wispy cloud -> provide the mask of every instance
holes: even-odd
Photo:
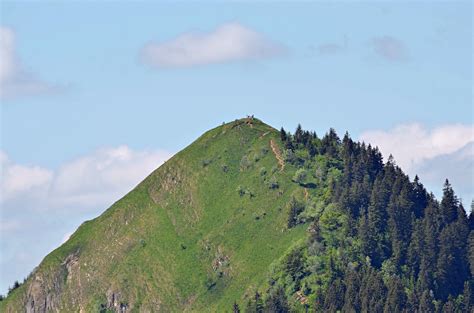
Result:
[[[2,169],[0,187],[1,195],[0,202],[7,208],[9,202],[15,202],[16,210],[33,208],[28,206],[34,202],[34,209],[48,210],[63,209],[70,207],[80,207],[84,210],[91,208],[102,208],[126,193],[148,174],[171,156],[169,152],[159,151],[134,151],[125,145],[114,148],[104,148],[66,163],[56,170],[49,169],[38,166],[16,164],[4,153],[0,153]]]
[[[45,255],[69,238],[72,232],[84,221],[95,217],[102,212],[110,205],[128,192],[151,172],[172,155],[165,151],[137,151],[124,146],[101,149],[67,162],[57,169],[51,169],[33,165],[20,164],[10,159],[6,153],[0,151],[1,170],[0,187],[0,250],[0,293],[4,293],[8,285],[26,276],[41,260]]]
[[[362,133],[360,139],[368,142],[377,144],[384,154],[393,154],[398,164],[406,170],[411,170],[424,160],[429,159],[445,154],[452,153],[463,147],[470,142],[474,140],[474,126],[458,124],[441,126],[430,130],[418,123],[399,125],[389,130],[370,130]]]
[[[231,62],[236,61],[265,59],[285,54],[286,48],[281,44],[273,41],[256,31],[237,23],[226,23],[209,32],[191,32],[182,34],[171,40],[164,42],[152,42],[146,45],[141,52],[141,58],[144,63],[158,68],[175,67],[186,67],[209,64]]]
[[[473,195],[474,185],[473,177],[474,169],[474,125],[451,124],[429,129],[418,123],[400,125],[388,130],[370,130],[361,134],[359,139],[378,146],[385,156],[392,154],[397,164],[413,178],[417,173],[426,184],[433,187],[440,186],[447,177],[462,196],[464,194],[464,200],[470,201]]]
[[[405,60],[408,56],[406,47],[404,43],[400,40],[391,36],[383,36],[381,37],[375,37],[371,39],[370,43],[375,53],[379,56],[387,60],[392,61],[400,61]]]
[[[38,79],[31,73],[26,71],[16,51],[16,36],[14,31],[8,27],[0,26],[0,98],[5,99],[10,99],[30,95],[36,95],[50,92],[58,88]]]

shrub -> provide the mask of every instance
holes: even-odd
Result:
[[[238,192],[240,197],[244,196],[246,192],[245,188],[239,185],[237,188],[237,192]]]
[[[279,188],[279,184],[276,178],[274,177],[276,176],[272,176],[267,183],[269,188],[271,189],[275,189]]]
[[[247,156],[243,156],[240,163],[240,168],[241,170],[245,170],[249,168],[253,164],[250,161]]]
[[[301,185],[303,185],[306,183],[307,175],[307,171],[304,169],[298,169],[292,179],[295,182]]]
[[[212,160],[206,159],[202,160],[201,163],[202,167],[205,167],[212,163]]]
[[[297,201],[295,197],[291,197],[290,201],[288,204],[288,209],[289,211],[287,224],[288,228],[292,228],[298,224],[298,215],[302,212],[303,212],[305,207],[303,203]]]

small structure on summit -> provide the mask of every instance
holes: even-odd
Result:
[[[246,120],[246,124],[251,125],[252,125],[254,119],[254,115],[253,114],[251,115],[247,115]]]

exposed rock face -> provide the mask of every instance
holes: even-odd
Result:
[[[34,274],[32,281],[27,290],[25,302],[25,309],[27,313],[37,313],[56,312],[60,311],[61,305],[61,299],[60,295],[65,283],[69,283],[74,276],[77,275],[77,271],[79,263],[79,251],[68,255],[57,272],[53,272],[47,278],[38,273]]]
[[[34,278],[27,291],[25,307],[27,313],[36,313],[55,312],[59,310],[60,300],[59,296],[62,288],[62,283],[58,274],[52,280],[48,280],[43,277],[37,274]]]
[[[121,302],[121,293],[119,292],[115,292],[111,290],[107,290],[107,309],[113,309],[115,312],[120,313],[126,313],[128,308],[128,304]]]

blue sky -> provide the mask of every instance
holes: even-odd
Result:
[[[342,133],[347,130],[356,138],[378,144],[384,153],[393,153],[397,162],[412,176],[417,172],[428,187],[439,193],[444,177],[449,177],[467,207],[473,195],[473,157],[472,2],[359,2],[243,3],[195,2],[191,4],[167,2],[16,2],[0,2],[1,51],[0,84],[1,97],[2,219],[1,224],[0,293],[16,279],[21,279],[85,219],[96,216],[170,156],[190,143],[203,132],[226,121],[253,114],[275,127],[294,129],[298,122],[322,135],[330,126]]]

